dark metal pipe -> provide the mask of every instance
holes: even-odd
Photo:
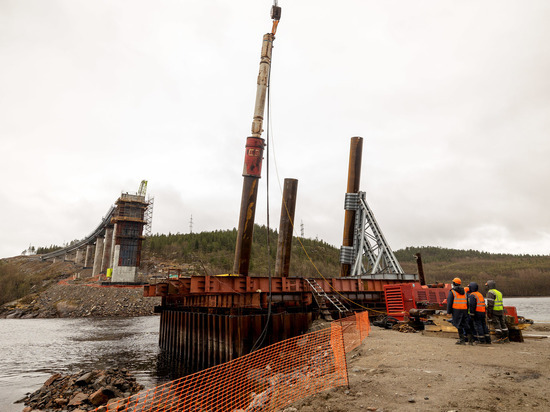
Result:
[[[233,273],[237,274],[248,275],[249,270],[253,233],[257,195],[259,179],[249,176],[245,176],[243,182],[243,189],[241,201],[241,206],[234,262]]]
[[[274,36],[271,32],[263,36],[260,66],[258,77],[253,121],[251,129],[251,136],[247,138],[243,175],[244,179],[240,213],[233,271],[236,274],[248,275],[251,248],[255,214],[258,181],[261,176],[261,168],[265,143],[261,137],[265,104],[271,65],[271,58]]]
[[[278,238],[277,253],[275,268],[275,277],[288,277],[290,263],[292,242],[293,228],[297,195],[298,180],[287,178],[284,182],[283,196],[281,208],[281,212],[279,232]]]
[[[361,163],[362,159],[362,153],[363,137],[351,137],[350,150],[347,189],[347,193],[358,193],[360,188]],[[343,239],[343,246],[353,246],[355,218],[355,210],[345,210],[345,217]],[[340,276],[349,276],[351,271],[351,264],[342,264]]]
[[[416,260],[418,271],[420,283],[422,285],[426,285],[425,277],[423,269],[423,265],[420,253],[417,253],[414,255]]]

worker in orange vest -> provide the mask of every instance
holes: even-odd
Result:
[[[468,315],[465,322],[464,333],[466,340],[470,345],[474,345],[474,343],[479,343],[475,335],[475,330],[474,325],[469,306],[468,303]],[[469,302],[470,294],[470,287],[466,286],[464,289],[466,295],[467,303]]]
[[[470,282],[469,287],[469,296],[468,301],[470,318],[473,322],[474,327],[473,330],[475,337],[481,344],[491,344],[491,340],[488,327],[486,321],[486,304],[483,295],[478,291],[479,287],[476,282]]]
[[[452,280],[452,288],[449,292],[447,300],[447,313],[452,315],[452,324],[457,328],[459,335],[459,340],[455,343],[458,344],[465,345],[465,329],[467,326],[468,312],[468,308],[466,294],[464,289],[461,285],[461,279],[457,277]]]

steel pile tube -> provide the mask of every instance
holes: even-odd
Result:
[[[275,268],[275,277],[288,277],[291,255],[292,240],[296,201],[298,180],[288,178],[284,180],[283,198],[281,208],[281,212],[276,261]]]
[[[261,169],[265,142],[261,137],[266,98],[270,72],[272,50],[274,37],[273,33],[267,33],[263,37],[260,66],[258,75],[255,105],[251,131],[251,135],[247,139],[243,172],[243,187],[234,262],[233,273],[237,274],[248,275],[249,268],[253,233],[257,198],[258,182],[261,176]]]
[[[347,193],[358,193],[360,188],[360,179],[361,171],[362,153],[363,137],[351,137],[350,150],[347,189]],[[343,246],[353,246],[355,221],[355,210],[346,210],[345,215],[343,239]],[[342,264],[340,276],[344,277],[350,275],[351,271],[351,264]]]

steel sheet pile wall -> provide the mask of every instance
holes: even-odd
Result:
[[[159,344],[167,359],[176,371],[195,371],[223,363],[249,353],[262,333],[267,321],[267,315],[223,315],[175,310],[163,310],[161,314]],[[312,313],[280,313],[271,315],[265,339],[261,347],[306,332],[312,321]]]
[[[95,411],[200,411],[221,412],[250,410],[275,411],[303,398],[330,388],[347,385],[348,378],[345,354],[359,345],[371,330],[367,313],[363,312],[348,318],[333,322],[329,328],[288,339],[228,362],[179,379],[135,395],[129,398],[111,403],[106,407],[100,407]]]

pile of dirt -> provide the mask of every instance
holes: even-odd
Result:
[[[18,301],[9,303],[0,308],[0,318],[56,318],[61,317],[65,318],[88,317],[108,317],[117,316],[124,317],[145,316],[154,314],[154,305],[160,305],[160,298],[143,297],[143,287],[123,287],[107,286],[103,287],[96,284],[81,284],[62,282],[50,287],[41,293],[28,296]]]
[[[129,397],[143,389],[142,385],[138,384],[133,376],[125,369],[115,369],[109,370],[96,370],[69,375],[54,374],[47,380],[41,388],[20,401],[27,406],[22,412],[39,411],[89,411],[111,402]]]

